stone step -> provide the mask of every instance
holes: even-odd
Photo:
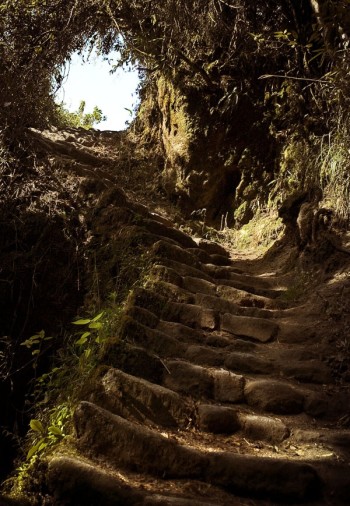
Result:
[[[264,343],[266,343],[276,338],[278,334],[279,330],[278,324],[270,320],[260,318],[237,316],[227,313],[220,318],[220,329],[238,336],[246,337]]]
[[[187,250],[189,251],[196,256],[199,261],[203,264],[211,265],[216,266],[230,266],[232,262],[231,261],[229,257],[217,254],[210,254],[204,250],[199,247],[195,249],[191,249]]]
[[[254,307],[262,309],[277,310],[282,311],[288,307],[285,301],[277,299],[272,299],[254,294],[248,292],[231,286],[217,284],[217,295],[237,304],[243,307]]]
[[[239,340],[230,340],[221,336],[214,336],[205,332],[197,331],[191,332],[191,328],[185,325],[177,323],[160,321],[158,317],[147,310],[132,305],[127,311],[127,315],[132,321],[124,318],[123,335],[127,340],[136,342],[142,346],[148,346],[161,356],[174,357],[183,357],[199,365],[218,366],[224,366],[232,371],[255,374],[273,374],[287,378],[293,378],[306,383],[314,383],[325,384],[333,381],[329,367],[318,359],[313,359],[313,354],[302,351],[293,354],[293,350],[288,352],[289,357],[284,358],[285,352],[280,357],[277,351],[269,352],[269,357],[265,357],[264,350],[259,348],[259,355],[255,353],[249,353],[249,350],[256,352],[256,348]],[[187,349],[177,343],[176,340],[189,345]],[[224,353],[219,349],[213,349],[219,345],[226,348]],[[157,327],[155,332],[150,331]],[[199,342],[198,346],[192,345]],[[135,320],[140,326],[135,324]]]
[[[186,344],[195,343],[204,343],[206,336],[206,332],[202,330],[198,329],[194,329],[184,325],[180,323],[160,320],[156,329],[175,338],[179,341]]]
[[[198,259],[196,255],[192,254],[190,251],[175,245],[173,245],[165,241],[161,240],[154,244],[151,250],[153,254],[159,258],[164,258],[176,261],[194,268],[199,269],[201,268],[201,263]]]
[[[174,337],[180,341],[189,345],[193,344],[206,345],[211,347],[215,347],[220,349],[224,348],[230,351],[237,351],[242,352],[253,351],[258,345],[255,343],[237,338],[231,334],[225,332],[215,331],[208,332],[203,330],[193,329],[179,323],[160,320],[157,327],[158,330]]]
[[[229,254],[225,249],[225,248],[217,243],[210,241],[199,239],[199,240],[195,242],[197,243],[199,248],[205,251],[210,255],[218,255],[223,256],[229,258]]]
[[[209,404],[200,404],[198,407],[198,425],[201,430],[217,434],[232,434],[241,431],[243,436],[252,440],[263,441],[273,444],[279,444],[288,438],[290,434],[290,430],[280,419],[260,415],[247,413],[240,411],[235,408]]]
[[[321,482],[315,468],[308,464],[279,459],[250,456],[218,451],[199,451],[183,445],[172,439],[141,426],[130,422],[90,403],[82,402],[75,411],[74,418],[78,449],[87,456],[102,459],[115,469],[127,469],[169,479],[197,479],[226,489],[233,493],[253,495],[274,500],[289,501],[305,501],[318,498],[321,494]]]
[[[163,385],[167,388],[179,393],[189,395],[195,398],[202,398],[213,399],[219,402],[224,402],[235,403],[244,401],[244,390],[245,380],[243,376],[234,374],[226,370],[203,367],[187,362],[180,360],[166,360],[167,369],[163,372]]]
[[[236,373],[261,374],[271,374],[274,370],[274,363],[268,358],[261,358],[251,353],[231,351],[232,347],[229,346],[224,349],[196,344],[192,344],[187,347],[184,353],[183,357],[187,360],[197,365],[212,367],[217,367],[224,366],[229,370]]]
[[[252,440],[265,441],[274,444],[279,444],[288,438],[291,432],[289,428],[279,419],[261,415],[241,412],[238,412],[238,419],[240,428],[246,437]]]
[[[291,359],[287,362],[278,362],[275,367],[276,371],[279,371],[280,375],[286,378],[293,378],[301,382],[305,383],[328,384],[334,383],[335,380],[332,376],[331,369],[326,364],[319,360],[309,360],[299,361]]]
[[[194,407],[192,403],[185,399],[175,392],[166,388],[138,377],[127,374],[119,370],[111,368],[101,378],[96,386],[96,391],[89,396],[88,400],[107,410],[124,418],[149,425],[168,427],[186,427],[194,417]]]
[[[279,334],[279,340],[281,343],[294,344],[302,344],[306,342],[312,345],[319,342],[319,339],[317,329],[317,323],[307,323],[303,324],[299,321],[295,322],[292,320],[288,321],[284,321],[284,320],[279,322],[280,329]]]
[[[275,299],[281,296],[286,291],[275,289],[263,288],[250,284],[240,281],[230,279],[222,278],[216,278],[217,285],[224,285],[244,291],[254,295],[256,295],[270,299]]]
[[[217,291],[217,288],[215,284],[205,280],[194,277],[189,276],[185,276],[182,281],[182,286],[184,289],[196,294],[204,294],[208,295],[215,296]]]
[[[293,441],[305,443],[321,444],[327,447],[332,451],[336,450],[345,461],[350,462],[350,429],[335,429],[331,428],[327,429],[326,428],[312,429],[301,429],[295,428],[293,431]],[[350,474],[349,476],[349,486],[350,484]]]
[[[161,357],[180,357],[184,356],[186,346],[174,337],[163,332],[157,329],[153,329],[141,324],[126,315],[121,321],[119,333],[119,338],[148,350],[150,350]]]
[[[286,290],[286,284],[284,279],[266,277],[256,276],[245,274],[231,266],[221,266],[221,267],[213,265],[203,265],[203,270],[210,275],[213,279],[224,279],[233,281],[245,285],[268,290],[275,290],[277,289],[282,290]]]
[[[182,277],[187,277],[185,276],[193,277],[207,281],[213,284],[214,280],[210,276],[198,268],[193,267],[176,260],[154,256],[154,264],[159,265],[173,269],[176,273]]]
[[[282,415],[292,415],[299,414],[303,412],[312,417],[316,418],[325,416],[333,410],[333,407],[327,398],[323,393],[309,389],[302,388],[283,381],[272,379],[258,379],[253,380],[247,380],[244,389],[244,398],[248,405],[254,408],[270,413]]]
[[[75,456],[62,455],[49,460],[46,481],[47,490],[53,500],[52,504],[68,506],[149,506],[157,505],[164,506],[200,506],[235,505],[234,499],[220,490],[213,487],[211,491],[218,501],[214,503],[206,500],[200,492],[201,488],[205,487],[205,483],[193,482],[191,491],[182,490],[184,484],[171,481],[167,482],[135,474],[114,472],[92,461]],[[163,490],[163,494],[158,492]]]
[[[46,479],[46,486],[54,502],[52,504],[71,506],[101,505],[106,506],[133,506],[140,503],[143,499],[144,495],[140,490],[135,489],[120,478],[117,474],[105,469],[94,462],[89,462],[82,458],[62,455],[63,456],[56,456],[49,461]]]
[[[252,353],[236,352],[226,352],[225,360],[223,365],[228,369],[234,372],[244,373],[249,374],[265,374],[263,375],[273,374],[275,370],[274,362],[267,357],[262,358],[258,355]]]
[[[151,351],[149,347],[138,346],[124,340],[118,335],[108,341],[104,347],[101,356],[101,364],[111,367],[119,369],[131,375],[137,376],[151,382],[160,383],[163,376],[164,364],[158,355]],[[89,385],[84,387],[89,389]]]
[[[168,269],[157,266],[153,269],[149,281],[144,287],[153,291],[174,302],[179,302],[200,305],[207,309],[211,309],[223,313],[228,313],[250,317],[267,318],[275,318],[276,312],[270,310],[253,307],[243,307],[223,297],[218,297],[214,290],[215,286],[208,282],[188,277],[181,278],[168,271]],[[198,293],[197,288],[201,289],[201,285],[203,290],[206,290],[212,293]]]
[[[148,280],[144,286],[147,290],[151,290],[156,293],[161,295],[166,298],[170,302],[175,302],[187,304],[193,304],[198,305],[196,302],[195,294],[192,293],[172,283],[167,282],[159,280],[158,281]]]
[[[153,283],[165,282],[171,284],[184,291],[187,297],[191,293],[194,301],[194,294],[199,293],[216,296],[216,285],[213,283],[197,277],[185,276],[183,277],[176,271],[172,268],[157,264],[153,266],[150,272],[149,277],[150,282]]]
[[[229,313],[233,315],[237,315],[249,317],[266,318],[273,318],[274,314],[273,311],[254,307],[243,307],[237,304],[222,297],[215,296],[203,294],[200,293],[195,295],[194,299],[196,304],[199,304],[206,308],[215,310],[221,313]]]
[[[141,288],[136,288],[128,299],[128,307],[137,306],[147,310],[153,313],[160,319],[181,323],[189,327],[213,330],[217,328],[219,321],[217,312],[204,308],[200,305],[172,302],[167,298],[152,290]]]
[[[170,227],[159,222],[151,219],[145,219],[145,218],[140,221],[140,225],[141,225],[149,231],[154,234],[162,237],[169,238],[175,241],[180,244],[184,248],[197,248],[197,244],[191,237],[177,229]]]

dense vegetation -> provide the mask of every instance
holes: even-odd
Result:
[[[294,236],[299,207],[304,203],[314,206],[314,216],[332,216],[333,223],[346,227],[350,218],[350,125],[349,48],[350,26],[350,1],[344,0],[192,0],[3,0],[0,6],[0,61],[2,72],[0,83],[0,237],[3,245],[0,253],[3,269],[0,299],[7,313],[16,315],[14,323],[4,316],[1,333],[15,339],[39,330],[36,320],[50,332],[56,321],[71,321],[85,294],[76,289],[74,276],[84,270],[87,254],[78,248],[86,231],[79,221],[79,207],[84,199],[74,187],[76,201],[68,196],[64,182],[57,182],[41,164],[28,128],[43,129],[53,125],[91,126],[103,116],[97,109],[87,119],[82,106],[73,118],[55,105],[54,96],[64,77],[64,67],[74,52],[94,47],[104,56],[115,50],[121,53],[120,65],[130,63],[138,67],[142,76],[141,103],[132,133],[138,135],[138,144],[161,155],[161,187],[188,215],[205,217],[208,224],[240,227],[259,213],[277,209]],[[52,200],[36,198],[44,187],[49,189]],[[303,248],[310,238],[298,237],[299,246]],[[94,268],[91,257],[88,262],[91,276]],[[160,170],[158,157],[153,171]],[[29,315],[32,305],[38,311]],[[58,261],[62,269],[54,272]],[[99,188],[89,191],[98,194]],[[0,349],[0,358],[6,354]]]
[[[101,53],[108,54],[113,48],[121,51],[121,63],[131,62],[139,66],[145,77],[141,125],[144,131],[151,125],[153,141],[161,143],[162,134],[167,158],[171,160],[172,169],[165,171],[165,182],[170,193],[180,195],[183,206],[189,210],[206,208],[208,219],[219,221],[224,214],[230,223],[243,223],[251,218],[255,209],[268,201],[269,192],[279,204],[290,192],[316,185],[326,190],[328,200],[342,200],[340,195],[334,196],[334,177],[348,162],[344,143],[347,136],[349,90],[347,82],[348,67],[349,4],[346,0],[337,1],[295,0],[252,3],[244,0],[215,0],[187,2],[168,0],[164,2],[111,0],[97,1],[6,1],[1,4],[1,57],[2,67],[0,124],[3,137],[11,143],[26,126],[42,127],[55,121],[54,92],[62,80],[62,67],[74,51],[95,45]],[[182,136],[182,149],[175,151],[170,145],[174,131]],[[289,161],[291,155],[311,161],[307,169]],[[341,201],[336,210],[344,221],[348,220],[348,212]],[[198,189],[197,181],[206,181],[212,189]],[[341,160],[330,166],[333,148]],[[205,144],[208,160],[200,159]],[[172,107],[178,114],[167,111],[167,100]],[[346,172],[336,177],[346,179]]]

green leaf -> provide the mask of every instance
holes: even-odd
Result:
[[[39,448],[39,444],[35,444],[37,445],[32,446],[29,450],[27,454],[26,459],[29,460],[36,454]]]
[[[89,324],[89,328],[92,329],[98,329],[102,328],[102,323],[100,322],[93,322]]]
[[[32,341],[31,341],[28,339],[23,342],[19,344],[22,346],[27,346],[25,347],[30,348],[32,345]]]
[[[103,311],[100,313],[92,319],[92,322],[96,322],[97,321],[103,316],[104,312]]]
[[[81,336],[80,339],[77,340],[75,344],[79,346],[80,346],[84,345],[87,341],[87,337],[85,337]]]
[[[40,350],[35,350],[31,352],[33,353],[32,354],[33,356],[38,355],[40,354]]]
[[[91,321],[91,319],[82,319],[72,322],[72,324],[77,325],[85,325],[90,323]]]
[[[63,437],[64,436],[61,429],[59,427],[55,426],[50,426],[48,429],[48,431],[49,433],[59,437]]]
[[[43,433],[44,433],[44,428],[42,424],[39,420],[33,419],[31,421],[30,419],[30,424],[29,424],[31,429],[36,432]]]
[[[42,451],[42,450],[48,446],[48,441],[44,438],[40,440],[38,444],[38,452]]]

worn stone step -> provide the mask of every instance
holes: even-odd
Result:
[[[238,274],[243,274],[240,270],[238,273],[234,267],[230,266],[218,266],[212,263],[205,263],[207,264],[203,264],[203,270],[209,274],[212,278],[216,279],[221,278],[230,279],[230,275],[232,272],[236,272]]]
[[[127,421],[90,403],[82,402],[75,411],[74,418],[78,449],[88,456],[104,460],[115,469],[128,469],[145,473],[168,479],[175,478],[198,479],[227,489],[233,493],[253,495],[277,500],[302,501],[319,497],[321,490],[321,483],[315,468],[310,465],[281,459],[266,458],[222,452],[212,452],[198,451],[180,444],[175,441],[146,428]]]
[[[188,425],[190,420],[194,417],[194,405],[175,392],[157,384],[145,380],[125,373],[119,370],[111,368],[101,378],[96,386],[96,390],[86,399],[113,413],[128,419],[142,423],[167,427],[183,427]]]
[[[160,320],[157,327],[158,330],[175,338],[181,342],[188,344],[193,343],[204,343],[206,332],[202,330],[198,329],[191,328],[180,323]]]
[[[214,330],[218,325],[218,314],[212,310],[203,308],[197,305],[172,302],[166,297],[159,294],[152,290],[141,288],[136,288],[128,299],[128,307],[138,306],[154,313],[160,319],[178,322],[193,328],[200,328]]]
[[[203,270],[215,279],[224,279],[239,283],[244,285],[258,288],[268,290],[285,289],[285,280],[281,280],[272,278],[257,276],[248,275],[237,271],[234,267],[230,266],[224,266],[220,267],[211,265],[203,265]]]
[[[159,236],[169,238],[175,241],[185,248],[196,248],[197,246],[196,242],[192,238],[186,234],[177,229],[167,226],[157,221],[150,219],[142,219],[140,223],[144,227],[152,233]]]
[[[292,359],[287,362],[282,362],[276,363],[275,369],[280,372],[280,374],[286,378],[293,378],[302,382],[306,383],[327,384],[334,383],[334,381],[330,368],[324,363],[319,360],[311,360],[297,361]]]
[[[105,459],[116,468],[122,468],[154,475],[164,478],[190,478],[199,479],[205,475],[205,468],[206,460],[200,453],[188,448],[178,445],[176,441],[167,438],[143,426],[134,424],[91,403],[81,402],[74,413],[74,421],[77,438],[78,447],[86,455]]]
[[[198,269],[200,270],[201,264],[196,255],[192,254],[190,251],[180,247],[161,240],[154,244],[151,250],[153,254],[159,258],[164,258],[176,261]]]
[[[199,404],[198,409],[197,421],[199,429],[205,432],[208,432],[216,434],[232,434],[240,430],[241,427],[239,421],[238,413],[234,408],[221,406],[213,404]]]
[[[277,310],[282,311],[288,307],[286,302],[279,299],[272,299],[258,295],[254,294],[248,292],[231,286],[217,284],[217,295],[237,304],[243,307],[254,307],[262,309]]]
[[[226,352],[212,348],[207,346],[195,345],[189,345],[186,350],[184,356],[185,359],[197,365],[202,365],[216,367],[224,365]]]
[[[141,491],[136,490],[121,479],[114,473],[105,469],[94,462],[88,462],[77,457],[67,456],[62,456],[53,457],[49,462],[46,479],[46,486],[55,504],[70,506],[84,506],[88,505],[97,506],[134,506],[142,502],[144,495]]]
[[[274,317],[274,313],[270,310],[262,309],[254,307],[243,307],[237,304],[222,297],[198,293],[195,296],[195,303],[201,305],[206,308],[212,309],[218,311],[222,313],[230,313],[234,315],[239,315],[248,317],[269,318]]]
[[[212,350],[215,347],[220,349],[225,348],[227,352],[251,352],[257,349],[258,344],[238,338],[229,333],[218,331],[208,331],[196,329],[193,329],[179,323],[160,320],[158,324],[157,329],[177,339],[181,342],[191,345],[196,345],[194,344],[210,346]]]
[[[154,328],[158,326],[159,321],[159,317],[152,312],[147,309],[134,305],[129,305],[125,311],[125,315],[131,318],[141,324],[149,327]]]
[[[171,303],[169,312],[165,315],[164,319],[168,319],[171,321],[176,321],[190,327],[211,330],[218,328],[219,320],[218,315],[214,310],[206,309],[199,305],[191,304]]]
[[[143,500],[142,504],[136,506],[151,506],[155,505],[164,506],[218,506],[218,504],[234,504],[232,499],[226,498],[223,503],[221,502],[211,502],[199,497],[198,500],[189,497],[187,498],[176,497],[167,495],[162,495],[156,494],[148,497]],[[203,483],[202,486],[206,486]]]
[[[213,399],[219,402],[237,403],[244,401],[244,390],[245,380],[243,376],[234,374],[226,370],[203,367],[179,360],[168,360],[166,363],[167,369],[163,375],[163,385],[171,390],[198,398],[205,398]]]
[[[126,315],[122,320],[120,325],[119,336],[122,339],[142,347],[155,353],[161,357],[181,357],[185,354],[186,347],[183,343],[179,342],[176,338],[157,329],[153,329],[141,324]]]
[[[252,294],[271,299],[275,299],[283,294],[285,290],[271,289],[267,288],[263,288],[253,285],[248,284],[244,282],[230,279],[222,278],[217,278],[216,281],[218,285],[224,285],[235,288],[239,289],[240,291],[244,291]]]
[[[291,432],[289,428],[279,419],[261,415],[241,412],[238,412],[238,419],[240,428],[246,437],[253,440],[264,441],[274,444],[279,444],[288,438]]]
[[[202,264],[212,265],[217,266],[230,266],[232,262],[229,257],[223,255],[217,254],[210,254],[204,250],[199,247],[195,249],[189,249],[189,251],[195,255]]]
[[[317,324],[313,323],[308,323],[304,324],[299,321],[280,321],[279,324],[280,328],[279,335],[279,340],[281,343],[294,344],[302,344],[306,342],[312,345],[319,342],[319,338],[317,330]]]
[[[183,263],[179,261],[166,258],[162,258],[154,257],[154,263],[170,268],[177,272],[180,276],[185,277],[187,276],[202,279],[212,283],[215,281],[210,276],[198,268],[193,267]]]
[[[205,280],[194,277],[188,276],[183,277],[183,288],[193,293],[200,293],[215,296],[217,288],[215,284]]]
[[[274,365],[273,361],[266,358],[262,358],[251,353],[237,352],[231,352],[229,348],[224,350],[202,345],[193,344],[188,346],[184,353],[183,357],[187,360],[197,365],[212,367],[216,367],[225,366],[225,368],[235,373],[262,374],[266,375],[274,372]]]
[[[193,304],[198,305],[194,294],[174,284],[165,281],[159,280],[157,281],[149,280],[144,286],[146,289],[151,290],[164,297],[170,302],[177,302],[187,304]]]
[[[201,239],[197,241],[197,243],[199,248],[205,251],[210,255],[218,255],[223,256],[229,258],[229,254],[225,248],[217,243]]]
[[[151,233],[138,225],[130,224],[123,226],[118,235],[119,239],[127,242],[130,247],[140,247],[141,244],[146,247],[150,247],[161,239],[161,237]],[[112,211],[108,210],[105,211],[105,215],[100,218],[94,226],[93,230],[94,234],[106,234],[106,229],[111,231],[115,230],[110,225],[110,221],[113,220],[117,221],[120,215],[119,208],[117,208]],[[172,242],[169,238],[168,241]]]
[[[345,460],[350,463],[350,429],[322,428],[317,429],[299,429],[297,428],[293,429],[293,441],[298,442],[306,443],[321,444],[327,447],[332,451],[336,449],[338,453]],[[350,473],[349,475],[349,486],[350,484]]]
[[[252,440],[263,441],[274,444],[279,444],[290,436],[290,430],[280,419],[260,415],[247,413],[240,411],[235,408],[210,404],[200,404],[198,407],[198,425],[201,430],[217,434],[232,434],[241,431],[244,437]]]
[[[195,398],[214,398],[214,380],[207,368],[201,367],[187,362],[179,361],[168,361],[166,363],[167,368],[163,374],[163,385],[167,388],[179,393],[193,396]]]
[[[101,362],[104,366],[108,366],[120,369],[128,374],[140,377],[146,380],[153,382],[160,383],[163,376],[164,364],[158,355],[151,351],[147,343],[146,347],[136,345],[123,340],[119,335],[108,340],[101,354]]]
[[[226,353],[224,364],[226,368],[234,372],[237,372],[251,374],[269,374],[273,373],[275,369],[274,362],[268,358],[263,357],[263,358],[258,355],[252,353],[236,352]]]
[[[220,329],[238,336],[242,336],[265,343],[270,341],[277,337],[279,329],[278,324],[270,320],[260,318],[237,316],[228,313],[221,316]]]
[[[92,461],[69,455],[62,455],[49,460],[46,481],[47,490],[54,505],[75,506],[150,506],[156,505],[165,506],[217,506],[218,502],[214,503],[205,499],[199,494],[183,491],[180,484],[174,483],[163,483],[153,478],[149,480],[145,477],[134,475],[116,473]],[[213,493],[218,499],[220,504],[236,504],[229,496],[214,489]],[[193,489],[199,489],[205,485],[193,483]],[[158,492],[163,489],[163,494]],[[169,491],[166,495],[167,488]]]
[[[154,264],[150,270],[149,275],[149,279],[154,282],[161,281],[167,282],[172,284],[180,288],[184,287],[183,286],[183,279],[181,275],[176,271],[172,268],[157,264]]]
[[[321,392],[317,392],[296,386],[286,382],[272,379],[264,379],[260,380],[248,380],[245,385],[244,396],[247,403],[250,406],[264,411],[282,415],[289,415],[298,414],[303,412],[315,418],[324,416],[333,409],[325,395]]]

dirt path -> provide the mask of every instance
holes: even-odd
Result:
[[[239,268],[217,244],[199,242],[164,224],[154,215],[144,228],[157,232],[157,239],[153,245],[154,261],[146,288],[137,288],[129,299],[121,334],[130,351],[130,356],[121,367],[104,370],[90,394],[75,411],[75,427],[79,454],[99,464],[97,468],[77,457],[57,456],[50,463],[50,483],[56,494],[73,496],[83,487],[101,498],[99,504],[112,504],[109,497],[123,497],[124,504],[260,504],[259,500],[271,500],[273,505],[282,502],[322,504],[346,504],[348,499],[350,430],[340,429],[342,419],[349,415],[348,388],[340,388],[335,384],[322,341],[318,340],[319,319],[310,315],[307,308],[291,306],[282,299],[290,281],[289,276],[251,275],[243,270],[244,262],[239,261]],[[237,498],[246,496],[255,502]]]
[[[118,339],[107,350],[96,378],[86,389],[86,394],[74,414],[75,436],[72,449],[61,448],[48,460],[47,487],[54,504],[77,505],[266,505],[291,504],[334,505],[349,504],[350,466],[350,431],[344,422],[349,420],[349,379],[340,384],[328,360],[329,349],[321,298],[317,307],[314,302],[300,305],[288,301],[288,292],[295,282],[292,273],[278,274],[273,264],[242,257],[232,257],[219,245],[190,237],[162,217],[133,202],[124,200],[110,205],[128,209],[128,221],[133,213],[138,213],[138,225],[149,237],[149,247],[152,257],[147,283],[130,294]],[[123,357],[120,354],[119,342],[123,342]],[[63,156],[79,155],[71,150]]]

